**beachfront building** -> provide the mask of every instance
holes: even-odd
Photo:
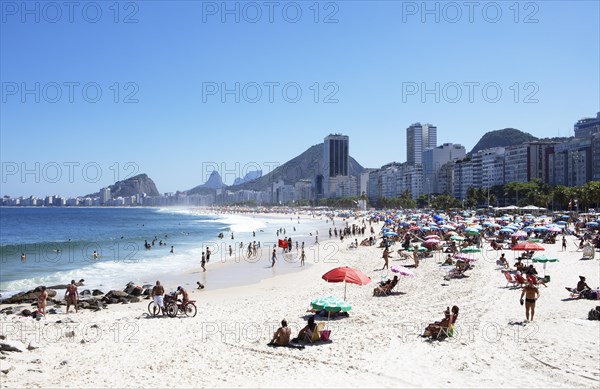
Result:
[[[464,159],[457,161],[454,165],[454,191],[453,195],[460,200],[465,200],[467,197],[467,191],[470,187],[474,187],[473,182],[473,164],[471,159]]]
[[[505,148],[504,161],[504,183],[517,182],[528,182],[528,148],[527,144],[520,144],[518,145],[509,146]]]
[[[575,186],[583,185],[592,179],[592,138],[575,138],[575,139],[555,145],[553,152],[549,156],[549,170],[550,184],[554,185]]]
[[[401,194],[407,192],[407,191],[411,193],[413,199],[415,199],[423,193],[423,164],[411,165],[405,162],[400,170],[398,176],[398,181],[396,185],[397,189],[397,196],[401,196]]]
[[[600,131],[592,136],[591,140],[592,154],[592,180],[596,181],[600,181]]]
[[[595,118],[586,118],[582,119],[575,123],[574,128],[574,133],[576,138],[590,138],[595,134],[600,133],[600,111]]]
[[[473,176],[472,186],[476,188],[490,188],[491,186],[504,184],[504,167],[505,147],[495,147],[478,151],[472,156]]]
[[[407,155],[407,163],[410,165],[414,165],[423,163],[423,151],[427,149],[434,148],[437,146],[437,127],[429,124],[414,123],[406,129]]]
[[[399,197],[407,191],[411,193],[411,197],[414,199],[423,193],[423,169],[421,164],[415,166],[404,163],[393,162],[383,166],[379,169],[369,171],[369,179],[367,185],[367,194],[369,201],[375,202],[382,198],[390,198]]]
[[[459,144],[445,143],[434,148],[429,148],[423,151],[422,159],[423,163],[423,193],[427,194],[438,193],[443,193],[439,186],[439,177],[438,177],[441,167],[446,163],[452,160],[463,159],[466,154],[465,147]]]
[[[438,193],[442,194],[443,193],[454,194],[454,165],[456,164],[456,160],[452,160],[447,162],[441,166],[437,176],[437,183]]]
[[[99,202],[100,200],[100,205],[103,205],[108,204],[109,200],[111,200],[111,192],[110,188],[106,187],[107,188],[101,188],[100,191],[100,195]]]
[[[301,200],[305,200],[309,201],[313,199],[313,183],[309,180],[298,180],[294,185],[294,200],[297,201]]]
[[[338,185],[345,186],[349,175],[349,137],[341,134],[331,134],[324,138],[324,150],[323,173],[323,193],[324,197],[334,197],[338,191]]]

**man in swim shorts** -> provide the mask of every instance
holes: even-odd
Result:
[[[539,297],[540,294],[538,288],[534,286],[531,282],[528,282],[526,286],[523,288],[520,301],[523,306],[523,302],[525,302],[526,316],[526,320],[529,321],[530,313],[531,311],[531,321],[533,321],[535,312],[535,307],[536,301]],[[525,301],[522,300],[525,296]]]
[[[78,312],[78,304],[77,302],[79,297],[78,292],[77,286],[74,279],[73,281],[72,279],[71,284],[67,286],[65,294],[65,298],[67,302],[66,311],[67,315],[69,313],[70,305],[74,305],[76,313]]]

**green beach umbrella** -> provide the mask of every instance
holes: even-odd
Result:
[[[311,302],[311,306],[315,309],[320,310],[325,310],[328,312],[347,312],[351,310],[351,306],[346,301],[330,296],[329,297],[319,298]]]
[[[478,253],[482,251],[478,248],[474,246],[470,246],[461,250],[461,252],[466,253]]]
[[[456,235],[453,235],[451,238],[451,240],[456,241],[464,241],[465,239],[464,237]]]
[[[556,258],[552,257],[548,257],[544,255],[540,255],[540,256],[532,258],[532,261],[535,263],[543,263],[544,275],[545,278],[546,276],[546,264],[549,262],[556,262],[560,261]]]
[[[542,241],[543,240],[535,238],[531,238],[526,241],[531,242],[538,243]]]
[[[419,246],[417,250],[420,252],[428,251],[428,249],[422,246]],[[414,247],[412,246],[408,248],[407,251],[411,252],[414,251]]]

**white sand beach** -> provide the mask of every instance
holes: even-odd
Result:
[[[1,332],[9,340],[20,340],[26,345],[33,339],[40,347],[30,351],[2,353],[0,383],[3,388],[37,387],[305,387],[574,387],[597,388],[600,384],[600,321],[587,321],[588,311],[600,303],[596,300],[571,300],[565,286],[574,287],[580,275],[586,276],[588,284],[594,288],[600,285],[599,260],[583,261],[570,236],[567,252],[560,251],[560,243],[547,245],[544,254],[557,256],[561,262],[548,264],[547,272],[553,277],[547,288],[541,287],[534,322],[525,323],[525,309],[519,304],[520,290],[506,287],[506,280],[495,264],[498,254],[487,246],[466,278],[445,281],[440,257],[426,258],[415,271],[416,278],[401,277],[397,294],[373,298],[373,289],[379,280],[395,275],[382,270],[381,249],[374,247],[347,248],[350,241],[325,241],[328,225],[323,221],[319,247],[307,244],[307,268],[264,280],[257,284],[218,290],[193,291],[191,298],[197,300],[198,314],[193,318],[148,317],[146,300],[136,304],[116,305],[97,313],[85,310],[78,313],[49,315],[40,321],[3,315]],[[332,296],[343,298],[344,284],[324,282],[320,276],[337,266],[353,266],[373,279],[367,286],[347,285],[347,300],[352,306],[349,317],[330,321],[331,342],[317,342],[301,350],[266,346],[282,318],[287,318],[294,337],[305,324],[310,301],[319,297]],[[434,342],[420,336],[427,324],[441,319],[446,306],[461,308],[454,337]],[[411,264],[394,252],[390,264]],[[267,255],[256,266],[266,267],[270,264]],[[504,250],[512,266],[513,251]]]

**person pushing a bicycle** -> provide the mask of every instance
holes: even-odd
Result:
[[[188,293],[185,289],[180,286],[178,286],[176,294],[178,296],[180,293],[182,296],[182,304],[184,305],[188,303],[189,301],[189,297]]]

